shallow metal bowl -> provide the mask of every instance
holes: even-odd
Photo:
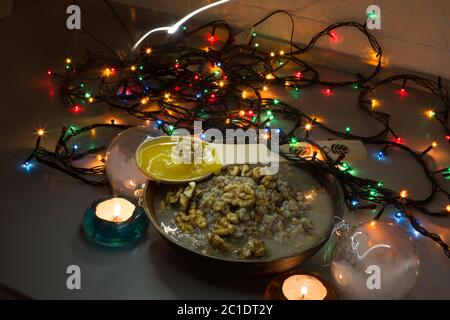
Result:
[[[319,239],[315,245],[309,249],[298,253],[280,258],[263,260],[233,260],[214,256],[206,255],[187,247],[166,233],[162,227],[155,210],[157,205],[154,200],[157,193],[162,191],[161,186],[154,182],[150,181],[147,185],[144,193],[143,204],[145,210],[153,226],[158,232],[162,238],[166,240],[188,259],[192,259],[193,263],[197,263],[200,266],[204,266],[211,270],[228,273],[244,275],[263,275],[280,273],[291,269],[313,256],[326,242],[331,234],[333,226],[330,220],[330,228],[327,233],[323,238]],[[344,205],[342,191],[335,178],[329,174],[324,173],[312,167],[306,166],[300,168],[304,170],[314,177],[328,192],[334,208],[333,216],[343,217]]]

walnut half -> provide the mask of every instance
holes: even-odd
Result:
[[[238,206],[242,208],[248,207],[254,204],[256,200],[255,190],[248,184],[244,183],[245,184],[239,183],[236,183],[225,186],[224,191],[222,197],[225,202],[234,206]]]
[[[224,252],[229,251],[230,247],[230,245],[225,242],[219,235],[211,233],[208,233],[208,240],[213,248]]]

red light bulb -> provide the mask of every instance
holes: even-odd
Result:
[[[79,105],[77,104],[72,107],[72,111],[75,113],[78,113],[82,111],[82,107]]]
[[[335,43],[339,42],[341,38],[339,34],[336,30],[332,30],[329,32],[330,40],[331,42]]]
[[[50,70],[48,70],[47,73],[49,76],[52,75],[52,71]]]
[[[213,44],[217,41],[217,37],[214,35],[209,35],[208,37],[208,41],[212,44]]]
[[[327,89],[322,90],[322,93],[327,96],[332,95],[333,91],[329,88],[325,88]]]
[[[403,97],[407,95],[408,93],[405,88],[401,88],[398,92],[399,95]]]
[[[302,76],[302,73],[299,71],[300,72],[296,72],[295,75],[299,80]]]
[[[393,141],[399,144],[404,144],[404,140],[400,137],[396,137],[398,138],[394,138]]]

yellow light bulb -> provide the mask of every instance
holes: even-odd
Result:
[[[437,141],[433,141],[431,145],[432,145],[433,148],[436,148],[438,146],[438,142]]]
[[[378,101],[376,99],[372,99],[371,102],[371,107],[374,108],[378,106]]]
[[[132,65],[134,66],[131,66],[131,71],[135,71],[136,70],[136,66]]]
[[[404,199],[408,197],[408,192],[406,190],[402,190],[400,193],[400,197]]]
[[[270,55],[271,57],[275,57],[275,53],[273,52],[271,52]]]
[[[37,133],[39,136],[43,136],[45,134],[45,130],[43,129],[38,129]]]
[[[269,138],[269,133],[268,135],[267,133],[263,135],[263,138],[266,140],[270,139]]]
[[[285,53],[285,51],[284,50],[280,50],[279,53],[282,57]]]
[[[239,115],[241,116],[245,116],[245,111],[244,110],[240,110]]]
[[[145,52],[147,53],[145,54],[151,54],[152,53],[152,49],[151,48],[147,48]]]
[[[89,103],[91,103],[95,100],[93,99],[95,98],[91,97],[88,99]]]
[[[305,128],[308,132],[309,131],[312,129],[312,125],[313,124],[309,123],[305,125]]]
[[[446,207],[446,211],[450,213],[450,205],[447,205]]]
[[[67,64],[71,64],[72,60],[69,58],[67,58],[66,61]]]
[[[219,84],[220,87],[223,87],[224,86],[224,82],[222,81],[220,81]]]
[[[98,161],[102,161],[103,159],[104,158],[100,155],[97,155],[97,159]]]
[[[431,119],[432,118],[434,118],[435,114],[435,112],[434,111],[430,109],[430,111],[429,109],[426,113],[427,117]]]
[[[244,100],[247,96],[247,91],[244,90],[242,93],[242,98],[244,98]]]
[[[268,87],[267,86],[263,86],[263,91],[268,91]]]
[[[147,103],[149,99],[146,97],[141,99],[141,104],[146,104]]]
[[[268,80],[272,80],[276,78],[275,77],[273,74],[270,73],[266,75],[266,79]]]

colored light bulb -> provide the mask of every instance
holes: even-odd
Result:
[[[428,118],[433,118],[435,117],[435,113],[434,111],[430,109],[431,110],[426,111],[426,114]]]
[[[213,44],[217,41],[217,37],[214,35],[209,35],[208,38],[207,38],[210,43]]]
[[[326,88],[322,90],[322,93],[327,96],[330,96],[333,92],[330,88]]]

